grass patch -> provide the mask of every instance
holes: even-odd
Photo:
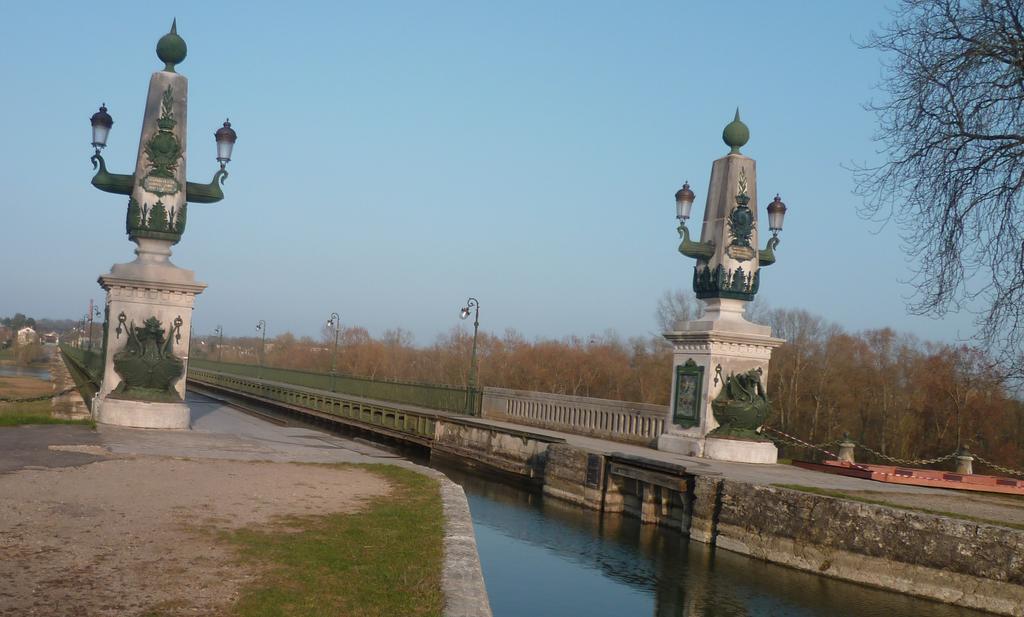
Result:
[[[35,424],[61,424],[82,425],[95,428],[95,421],[90,418],[73,420],[57,418],[52,416],[52,406],[50,400],[43,400],[24,403],[0,403],[0,427],[5,427]]]
[[[0,376],[0,396],[12,398],[22,398],[35,396],[45,394],[52,392],[52,386],[50,381],[37,378],[38,377],[16,376]]]
[[[782,488],[873,505],[878,505],[902,510],[911,511],[957,519],[978,523],[1012,528],[1024,530],[1024,525],[1012,522],[987,519],[959,513],[909,506],[877,499],[872,499],[833,490],[796,484],[781,484],[771,484],[775,487]]]
[[[437,484],[432,478],[394,466],[368,465],[358,466],[386,479],[392,487],[391,495],[373,500],[368,508],[361,512],[320,517],[294,517],[282,521],[288,532],[271,529],[226,532],[222,535],[240,549],[242,561],[251,563],[266,574],[244,591],[231,613],[239,617],[312,617],[329,616],[390,617],[394,616],[415,617],[441,616],[443,608],[441,579],[444,518]]]

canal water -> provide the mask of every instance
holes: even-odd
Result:
[[[670,530],[640,523],[635,519],[616,515],[604,516],[548,498],[523,487],[457,467],[434,464],[467,492],[487,589],[495,617],[647,617],[984,617],[988,614],[855,585],[767,563],[722,550],[713,550]]]
[[[12,365],[4,365],[0,364],[0,376],[16,376],[33,377],[49,381],[50,379],[50,372],[47,368],[31,367],[20,367]]]

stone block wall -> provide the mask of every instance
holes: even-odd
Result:
[[[828,576],[1005,615],[1024,616],[1024,531],[773,487],[708,478],[697,478],[691,537],[731,551]]]
[[[545,474],[544,494],[562,500],[590,509],[597,510],[601,509],[605,464],[603,455],[564,444],[553,444],[548,447]],[[588,482],[588,469],[596,464],[597,468],[596,478],[592,468]],[[597,457],[596,462],[593,457]]]
[[[540,481],[544,478],[548,447],[552,441],[530,433],[498,429],[467,421],[443,420],[436,421],[432,451],[460,458],[466,462],[478,461],[494,468],[529,479]]]

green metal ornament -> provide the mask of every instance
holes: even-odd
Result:
[[[169,33],[160,38],[156,47],[156,51],[159,59],[165,63],[165,71],[170,72],[174,72],[174,66],[181,63],[185,58],[187,54],[187,46],[184,40],[177,34],[176,27],[176,19],[174,19]]]
[[[172,353],[174,343],[180,340],[183,321],[179,316],[165,332],[159,320],[154,316],[146,319],[142,327],[136,327],[133,321],[129,326],[124,312],[119,315],[119,324],[116,330],[117,338],[127,329],[128,341],[126,346],[113,357],[114,369],[123,380],[109,396],[116,398],[157,402],[180,402],[181,398],[173,386],[184,374],[184,362]]]
[[[761,369],[756,369],[731,375],[726,379],[720,394],[711,402],[714,419],[719,423],[719,427],[708,434],[717,437],[730,437],[758,441],[770,441],[757,432],[767,418],[770,408],[770,404],[761,380]]]
[[[740,119],[739,109],[737,108],[734,119],[724,128],[722,136],[723,140],[730,148],[730,154],[740,154],[740,148],[748,142],[750,136],[749,129]]]

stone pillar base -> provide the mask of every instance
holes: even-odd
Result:
[[[706,437],[704,448],[704,457],[717,460],[748,463],[765,464],[776,464],[778,451],[775,445],[769,442],[762,442]]]
[[[699,457],[704,456],[705,446],[705,439],[699,436],[689,436],[684,434],[674,433],[663,433],[658,437],[657,450],[688,456]]]
[[[102,398],[98,396],[93,401],[93,416],[98,423],[121,426],[140,428],[175,429],[187,430],[190,426],[190,408],[184,403],[158,403],[108,398]]]

